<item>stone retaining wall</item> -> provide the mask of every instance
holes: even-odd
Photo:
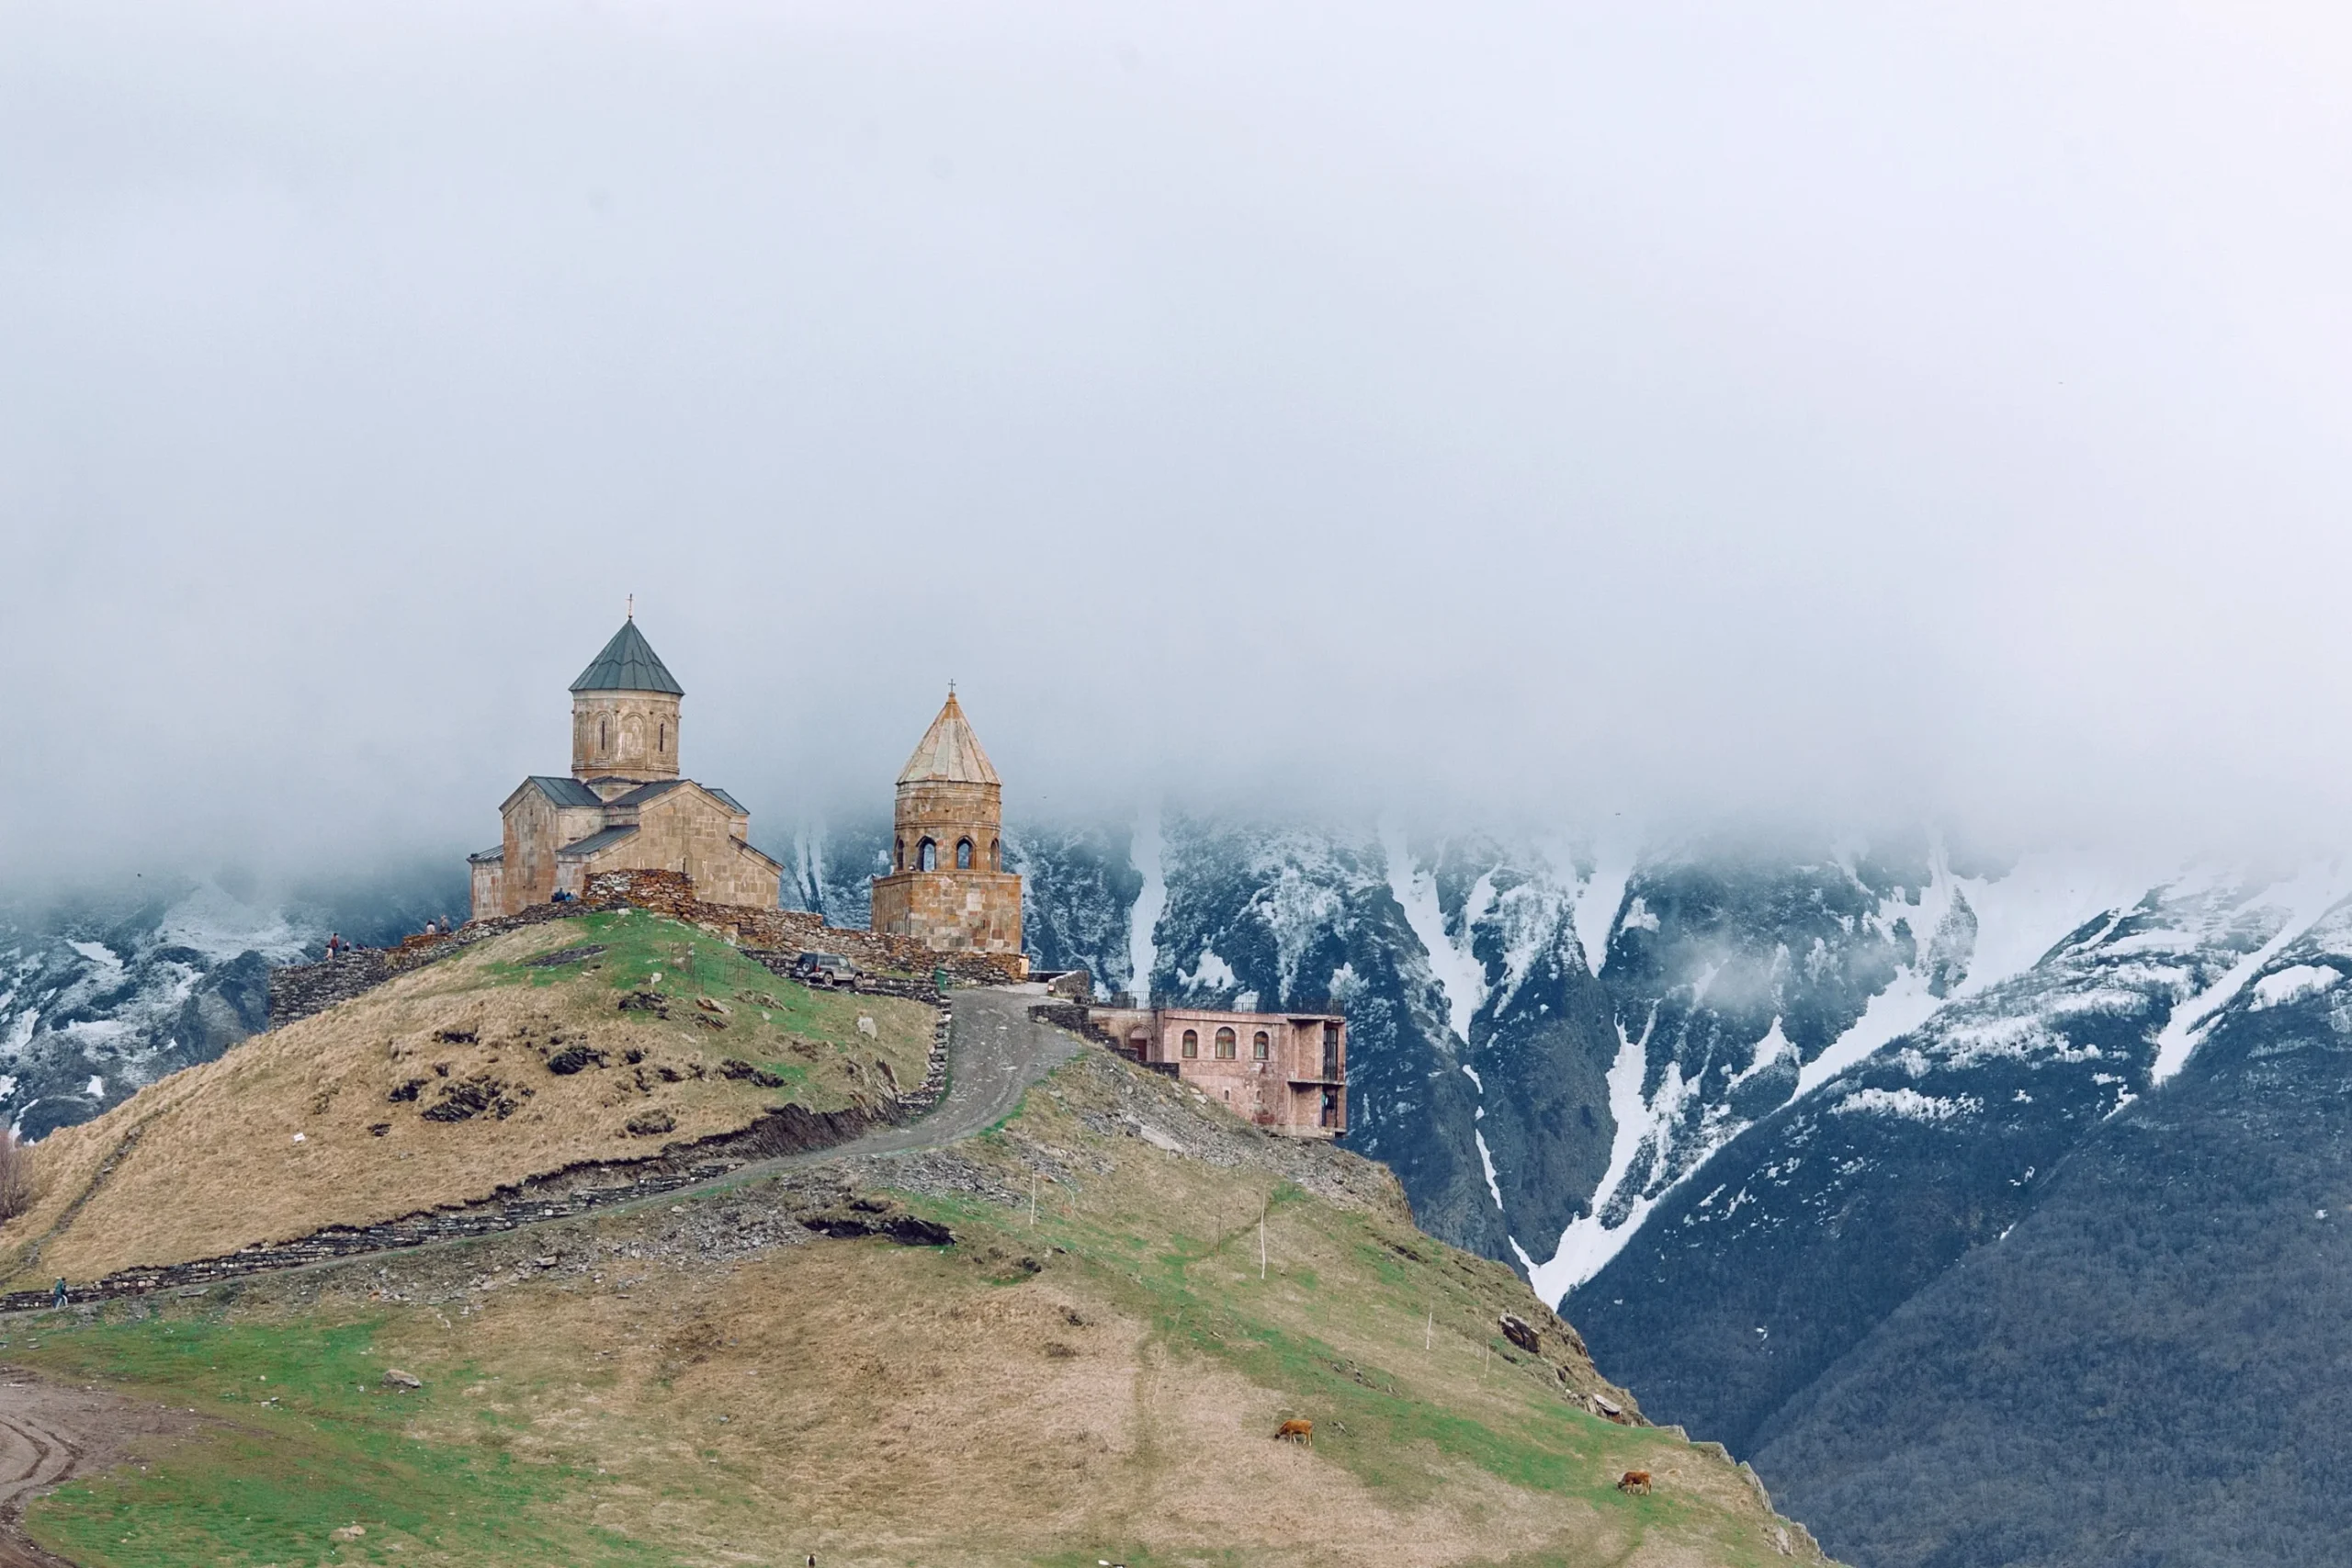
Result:
[[[1017,957],[965,952],[938,953],[911,939],[866,931],[828,927],[821,916],[810,912],[707,903],[695,897],[691,881],[682,874],[663,871],[616,871],[591,876],[584,902],[599,906],[628,905],[723,933],[745,947],[797,953],[804,950],[840,953],[865,970],[898,969],[921,978],[943,968],[955,979],[976,984],[1001,984],[1020,978]]]
[[[451,934],[412,936],[394,948],[360,950],[310,964],[274,969],[269,979],[268,1023],[272,1029],[308,1017],[481,941],[521,927],[622,908],[639,908],[708,931],[747,949],[747,954],[784,975],[797,953],[809,950],[842,953],[863,969],[858,989],[936,1002],[930,976],[938,970],[963,983],[994,985],[1016,978],[1007,959],[976,953],[937,953],[909,939],[829,926],[815,913],[707,903],[695,897],[692,882],[682,873],[621,870],[592,875],[584,897],[561,904],[537,904],[511,916],[470,921]],[[911,982],[876,972],[893,969],[909,973]]]

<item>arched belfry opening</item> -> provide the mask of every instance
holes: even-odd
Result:
[[[1021,878],[1002,870],[1002,784],[952,690],[896,782],[893,869],[873,882],[872,925],[877,931],[913,938],[936,951],[999,954],[1022,970]]]

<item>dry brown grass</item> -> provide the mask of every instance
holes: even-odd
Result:
[[[1566,1408],[1548,1366],[1487,1357],[1500,1310],[1551,1322],[1513,1275],[1423,1237],[1382,1201],[1339,1209],[1246,1166],[1221,1168],[1091,1131],[1078,1117],[1105,1068],[1091,1061],[1064,1071],[1006,1133],[962,1147],[1022,1189],[1026,1151],[1047,1150],[1081,1176],[1047,1187],[1038,1224],[990,1203],[961,1206],[952,1250],[816,1239],[723,1266],[692,1261],[693,1211],[619,1215],[470,1250],[459,1281],[509,1252],[604,1250],[603,1278],[546,1275],[430,1305],[384,1306],[366,1277],[323,1310],[392,1314],[379,1340],[385,1357],[468,1397],[419,1421],[416,1437],[462,1443],[493,1425],[516,1459],[595,1472],[582,1506],[599,1526],[699,1563],[797,1561],[808,1551],[829,1564],[1080,1562],[1148,1552],[1152,1562],[1398,1568],[1502,1562],[1695,1568],[1779,1562],[1773,1520],[1727,1461],[1655,1431],[1620,1427]],[[1552,1469],[1524,1480],[1473,1458],[1463,1434],[1538,1437]],[[1379,1386],[1351,1406],[1324,1371],[1337,1358]],[[1271,1440],[1279,1422],[1302,1414],[1318,1422],[1315,1450]],[[1655,1498],[1625,1499],[1610,1485],[1628,1467],[1657,1475]],[[1252,1216],[1271,1195],[1268,1279],[1259,1280]],[[758,1203],[758,1186],[695,1204]],[[419,1293],[397,1261],[388,1288]]]
[[[1581,1500],[1515,1489],[1465,1463],[1432,1459],[1439,1483],[1419,1499],[1386,1496],[1318,1453],[1269,1439],[1288,1398],[1215,1362],[1173,1353],[1148,1321],[1118,1312],[1080,1284],[1049,1280],[998,1288],[933,1255],[865,1243],[823,1243],[631,1297],[526,1286],[448,1325],[412,1314],[386,1351],[427,1377],[494,1367],[474,1396],[483,1416],[518,1425],[517,1460],[592,1461],[610,1472],[594,1505],[599,1525],[670,1545],[684,1562],[776,1561],[787,1551],[814,1551],[827,1563],[1030,1562],[1041,1545],[1148,1543],[1162,1559],[1248,1547],[1250,1562],[1411,1568],[1577,1546],[1579,1562],[1661,1564],[1702,1562],[1662,1538],[1644,1548]],[[459,1416],[418,1435],[461,1441],[474,1424]]]
[[[739,1130],[786,1098],[820,1111],[878,1100],[884,1062],[902,1085],[920,1081],[931,1041],[931,1010],[885,998],[828,998],[876,1020],[876,1036],[801,1043],[762,1015],[759,997],[793,989],[763,971],[753,988],[719,959],[701,964],[724,978],[723,1016],[694,1007],[695,990],[673,973],[659,984],[673,999],[669,1020],[616,1010],[614,976],[584,968],[519,985],[500,968],[582,940],[576,922],[513,931],[328,1011],[240,1043],[220,1058],[155,1083],[94,1122],[54,1134],[39,1147],[40,1181],[28,1210],[0,1228],[6,1279],[92,1278],[134,1265],[163,1265],[483,1198],[498,1187],[587,1161],[642,1158],[668,1145]],[[423,1117],[447,1084],[489,1082],[513,1110],[446,1123]],[[726,1058],[780,1063],[802,1078],[784,1091],[718,1075]],[[603,1051],[609,1065],[559,1077],[545,1063],[554,1036]],[[657,1111],[674,1124],[658,1135],[631,1135],[626,1124]],[[710,940],[672,926],[678,951]],[[415,1083],[414,1100],[390,1097]]]

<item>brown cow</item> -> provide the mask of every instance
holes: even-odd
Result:
[[[1313,1424],[1311,1420],[1293,1418],[1283,1421],[1275,1435],[1275,1440],[1292,1439],[1302,1442],[1311,1448],[1313,1444]]]
[[[1630,1494],[1648,1495],[1652,1490],[1652,1473],[1645,1470],[1625,1472],[1616,1485],[1618,1490]]]

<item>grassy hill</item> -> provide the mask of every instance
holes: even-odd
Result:
[[[0,1287],[17,1288],[212,1256],[338,1224],[364,1224],[489,1196],[497,1187],[589,1161],[644,1159],[667,1146],[741,1130],[785,1101],[820,1111],[879,1103],[893,1085],[911,1089],[923,1078],[934,1013],[919,1003],[810,990],[782,979],[703,931],[640,911],[619,911],[509,931],[319,1014],[243,1042],[215,1060],[155,1083],[96,1121],[52,1134],[35,1151],[36,1202],[0,1230]]]
[[[1605,1415],[1636,1408],[1511,1272],[1421,1235],[1388,1171],[1338,1149],[1262,1134],[1182,1086],[1090,1050],[1036,1086],[1007,1121],[950,1147],[842,1156],[503,1234],[0,1324],[0,1353],[43,1374],[181,1413],[182,1429],[31,1506],[28,1530],[81,1568],[208,1563],[783,1564],[1089,1563],[1490,1563],[1758,1564],[1821,1560],[1723,1454]],[[37,1149],[38,1201],[0,1235],[13,1283],[178,1261],[479,1199],[525,1178],[737,1131],[788,1100],[818,1112],[870,1104],[923,1074],[933,1015],[922,1005],[805,990],[697,931],[638,911],[512,931],[159,1083]],[[1290,1416],[1315,1421],[1313,1450],[1272,1438]],[[1654,1494],[1629,1497],[1612,1484],[1629,1468],[1655,1473]],[[1505,1313],[1534,1325],[1533,1352],[1502,1334]]]

